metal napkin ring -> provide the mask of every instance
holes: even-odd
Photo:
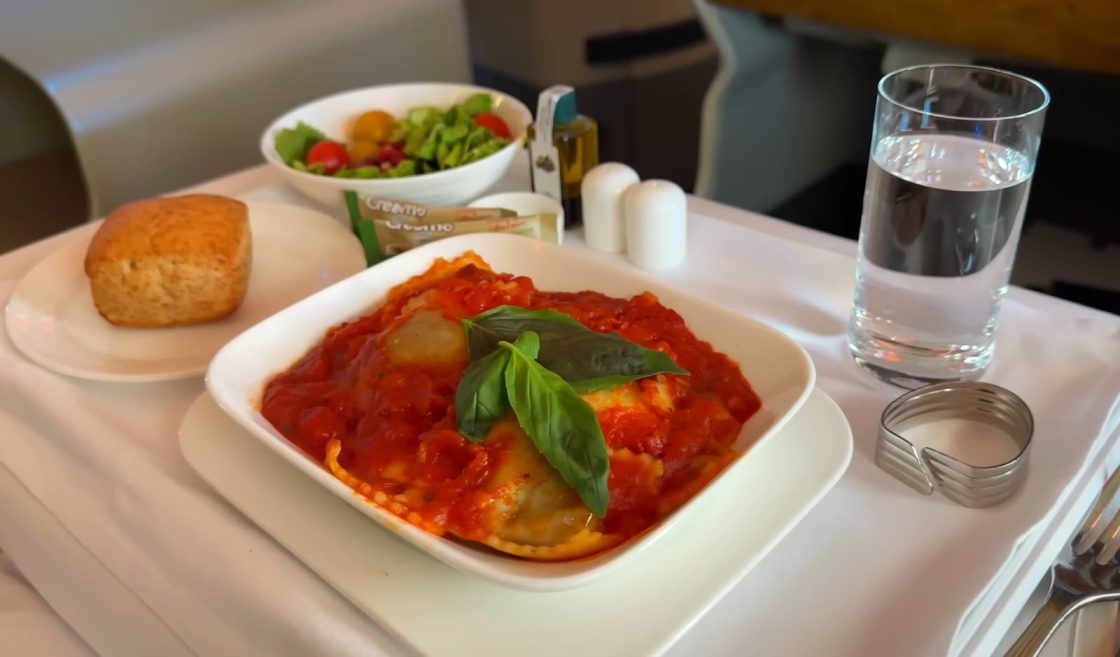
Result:
[[[1034,427],[1032,414],[1023,400],[1013,393],[993,384],[977,382],[950,382],[930,385],[905,393],[887,406],[881,417],[876,454],[876,465],[926,496],[939,489],[944,496],[961,505],[974,508],[992,506],[1008,498],[1017,488],[1025,475],[1025,467]],[[939,450],[928,447],[920,449],[897,432],[902,428],[944,418],[955,418],[977,420],[1004,429],[1019,445],[1019,452],[1011,459],[998,465],[980,466],[965,463]]]

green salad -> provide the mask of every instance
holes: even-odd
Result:
[[[403,177],[450,169],[479,160],[497,152],[510,143],[512,135],[505,121],[492,112],[493,100],[490,94],[480,92],[445,110],[427,106],[411,108],[405,117],[398,119],[381,110],[368,111],[359,116],[352,127],[349,142],[343,143],[328,139],[319,129],[302,122],[278,132],[274,143],[277,153],[287,165],[301,171],[334,177],[363,179]]]

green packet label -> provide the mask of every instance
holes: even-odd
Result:
[[[372,265],[386,258],[433,241],[456,235],[487,232],[517,234],[543,241],[559,244],[560,230],[558,216],[552,213],[518,216],[513,210],[498,208],[439,207],[404,201],[398,201],[367,196],[345,190],[344,196],[352,230],[362,244],[368,265]]]

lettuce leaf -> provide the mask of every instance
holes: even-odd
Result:
[[[294,166],[295,162],[303,162],[309,149],[316,143],[326,138],[322,132],[313,127],[301,122],[297,123],[296,127],[283,129],[277,134],[274,144],[277,153],[288,166]]]
[[[479,93],[471,96],[459,105],[466,114],[473,117],[478,114],[491,112],[492,106],[492,99],[489,93]]]

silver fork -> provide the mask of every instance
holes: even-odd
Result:
[[[1005,657],[1036,657],[1061,624],[1081,608],[1093,603],[1120,600],[1120,563],[1117,559],[1117,552],[1120,547],[1120,509],[1113,509],[1113,502],[1120,487],[1120,469],[1116,469],[1109,478],[1081,528],[1074,537],[1072,543],[1073,557],[1053,565],[1051,576],[1051,588],[1048,598],[1011,648],[1005,653]]]

